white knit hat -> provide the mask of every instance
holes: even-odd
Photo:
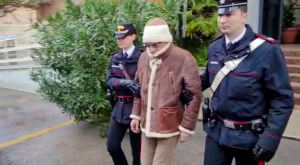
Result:
[[[163,19],[159,18],[153,18],[155,19],[151,19],[146,25],[144,29],[143,38],[143,43],[147,43],[162,42],[172,42],[173,40],[172,34],[170,32],[169,28],[167,24]]]

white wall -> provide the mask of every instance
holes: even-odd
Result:
[[[248,19],[247,23],[253,28],[254,32],[259,33],[261,32],[261,24],[260,22],[261,18],[260,18],[262,14],[261,15],[262,11],[261,0],[248,0]]]
[[[30,77],[30,69],[24,69],[16,70],[13,69],[9,70],[0,70],[0,87],[17,90],[33,93],[37,93],[37,89],[39,88],[38,84],[32,81]]]
[[[0,40],[0,87],[18,90],[35,93],[38,88],[38,84],[32,81],[30,77],[30,71],[32,67],[36,67],[36,64],[32,61],[27,59],[22,61],[22,58],[30,57],[30,55],[35,52],[28,49],[23,48],[26,47],[30,47],[35,45],[37,41],[34,35],[34,31],[26,31],[31,26],[28,24],[0,24],[0,36],[12,36],[13,40]],[[15,62],[9,62],[6,60],[12,60]],[[19,50],[14,49],[18,48]]]

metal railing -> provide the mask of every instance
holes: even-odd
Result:
[[[30,56],[34,53],[34,49],[39,49],[43,47],[37,42],[37,41],[36,37],[32,34],[31,35],[27,35],[15,37],[8,37],[0,39],[0,70],[21,69],[31,68],[36,66],[36,65]]]

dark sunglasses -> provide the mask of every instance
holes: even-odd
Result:
[[[157,42],[155,43],[145,43],[144,46],[150,48],[148,47],[158,48],[162,42]]]

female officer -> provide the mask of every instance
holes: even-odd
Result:
[[[124,136],[128,128],[129,130],[130,142],[132,150],[133,161],[133,165],[140,165],[140,134],[133,133],[130,129],[130,123],[131,119],[129,117],[131,113],[133,102],[133,96],[139,93],[138,89],[133,80],[137,69],[137,63],[141,53],[140,49],[136,47],[134,43],[137,37],[136,34],[136,30],[133,24],[123,24],[125,25],[118,26],[115,35],[120,50],[112,55],[109,67],[107,78],[107,83],[109,90],[116,94],[113,97],[114,102],[113,107],[113,111],[108,134],[107,148],[112,158],[115,165],[128,165],[127,161],[123,151],[121,147],[121,143]]]

